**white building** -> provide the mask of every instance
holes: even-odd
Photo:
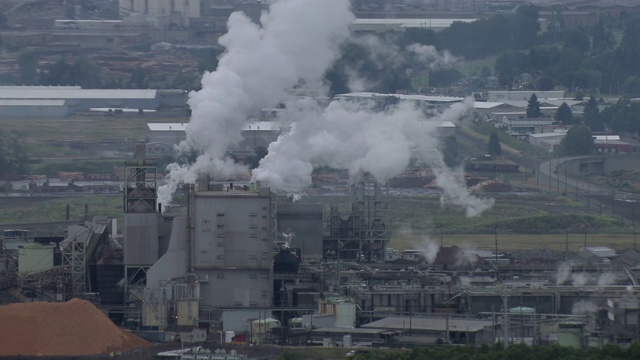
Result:
[[[476,19],[451,19],[429,18],[415,18],[411,19],[403,18],[359,18],[354,20],[351,26],[351,30],[354,32],[375,32],[398,31],[403,31],[408,28],[420,28],[429,29],[437,32],[445,29],[449,27],[455,22],[463,22],[468,23],[478,20]]]
[[[129,25],[139,25],[158,27],[160,28],[189,26],[191,19],[200,18],[201,14],[201,0],[119,0],[119,4],[120,14],[123,20]]]

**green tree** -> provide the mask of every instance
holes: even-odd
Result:
[[[100,75],[101,71],[100,67],[96,64],[84,58],[79,58],[70,66],[69,77],[66,82],[71,85],[78,85],[84,88],[100,88],[102,84]]]
[[[584,31],[574,30],[565,35],[564,44],[564,48],[575,48],[585,53],[590,50],[590,40],[588,35]]]
[[[211,72],[217,69],[219,56],[223,53],[223,49],[219,47],[212,47],[206,51],[203,57],[199,60],[198,68],[201,73],[205,71]]]
[[[46,70],[41,73],[41,78],[40,83],[44,85],[58,86],[61,85],[73,85],[69,83],[71,70],[71,67],[67,61],[66,58],[62,57],[57,61],[53,64],[49,65]]]
[[[493,156],[497,156],[501,155],[502,151],[500,142],[498,136],[496,132],[493,132],[490,136],[488,144],[488,153]]]
[[[604,131],[604,123],[603,123],[595,96],[592,95],[589,100],[586,104],[584,108],[584,124],[590,128],[592,132],[600,131]]]
[[[24,137],[22,133],[16,131],[4,132],[0,130],[0,178],[4,180],[16,179],[21,175],[26,174],[29,160],[26,149]]]
[[[624,81],[622,85],[622,92],[625,97],[630,98],[640,95],[640,77],[636,76],[631,76],[624,80]]]
[[[446,165],[451,168],[457,167],[460,163],[460,159],[458,149],[459,145],[455,136],[447,136],[444,140],[442,151],[443,155],[443,159]]]
[[[554,116],[554,119],[558,122],[564,125],[571,125],[573,122],[573,118],[571,109],[566,102],[563,102],[558,108]]]
[[[527,118],[537,118],[542,117],[542,113],[540,109],[540,103],[535,93],[533,93],[530,98],[527,105],[526,114]]]
[[[26,85],[35,85],[38,80],[38,56],[36,52],[30,51],[25,51],[20,53],[17,59],[19,68],[19,84]]]
[[[495,73],[498,78],[501,85],[511,87],[515,77],[519,75],[527,69],[528,65],[528,58],[526,54],[518,51],[507,50],[500,53],[496,59],[495,68]]]
[[[131,75],[128,83],[128,87],[130,88],[141,89],[148,88],[148,79],[146,74],[144,70],[139,66],[134,69],[134,70]]]
[[[569,128],[566,135],[560,142],[560,152],[564,155],[588,155],[592,153],[594,141],[592,133],[588,127],[580,125]]]

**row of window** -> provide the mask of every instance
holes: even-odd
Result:
[[[261,255],[262,260],[268,260],[269,258],[268,252],[264,251],[261,253],[262,257]],[[249,260],[258,260],[258,255],[256,254],[249,254]],[[223,260],[225,259],[225,255],[223,254],[219,254],[215,257],[219,260]],[[220,247],[224,247],[224,244],[222,245],[221,246],[219,242],[218,246]]]
[[[256,279],[258,278],[258,274],[256,273],[252,273],[248,275],[250,279]],[[223,279],[225,278],[225,274],[223,273],[219,273],[215,276],[219,279]],[[268,274],[264,274],[264,272],[261,276],[262,279],[268,279]]]

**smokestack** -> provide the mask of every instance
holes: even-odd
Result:
[[[158,213],[161,214],[162,214],[162,204],[160,203],[158,203]]]

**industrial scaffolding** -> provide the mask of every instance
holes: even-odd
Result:
[[[328,216],[325,214],[324,219],[329,222],[324,227],[329,231],[323,238],[323,250],[325,258],[330,259],[351,260],[369,262],[377,262],[384,261],[384,253],[391,236],[391,225],[389,217],[389,189],[387,185],[383,185],[373,181],[360,181],[352,186],[350,200],[350,213],[344,217],[340,212],[337,206],[331,205]]]
[[[145,160],[145,154],[144,145],[141,145],[136,148],[135,159],[132,161],[126,161],[124,171],[124,202],[123,206],[126,218],[128,214],[155,214],[160,211],[157,199],[158,177],[157,165],[155,161]],[[125,302],[141,302],[144,298],[144,291],[146,284],[147,272],[151,264],[136,263],[138,262],[129,263],[125,261]],[[125,253],[140,251],[139,246],[125,245]],[[138,242],[143,241],[143,239],[127,239],[131,242]]]

